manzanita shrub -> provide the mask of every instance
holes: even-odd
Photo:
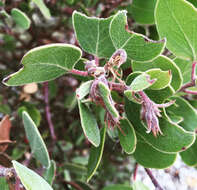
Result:
[[[131,11],[136,22],[142,24],[155,24],[159,37],[158,41],[153,41],[146,36],[130,30],[127,21],[127,10],[118,10],[108,18],[100,18],[88,16],[75,10],[72,15],[72,22],[78,46],[62,43],[49,44],[33,48],[24,55],[21,62],[23,68],[3,79],[3,83],[7,86],[19,86],[31,83],[41,83],[53,80],[66,74],[72,74],[82,81],[76,91],[76,95],[81,124],[85,136],[92,146],[90,152],[85,180],[89,182],[97,170],[101,161],[106,141],[111,140],[105,136],[119,142],[125,155],[133,156],[136,162],[146,168],[164,169],[172,165],[179,154],[184,162],[190,166],[197,166],[197,146],[196,135],[197,127],[196,94],[197,36],[197,10],[191,3],[184,0],[155,0],[147,1],[133,0],[130,12]],[[45,169],[43,178],[17,161],[13,161],[13,167],[23,186],[28,190],[39,189],[50,190],[54,176],[55,163],[50,156],[35,123],[26,110],[22,110],[22,117],[27,138],[33,155]],[[15,22],[24,29],[28,29],[32,21],[18,9],[12,9],[11,13]],[[118,189],[146,189],[133,183],[132,186],[117,185],[106,187],[102,190]],[[46,11],[46,7],[39,5],[40,1],[33,0],[42,10],[46,17],[50,17],[50,13]],[[141,15],[137,7],[144,9],[147,16]],[[83,52],[88,53],[90,58],[83,57]],[[147,7],[152,11],[146,11]],[[87,186],[83,189],[91,188]]]

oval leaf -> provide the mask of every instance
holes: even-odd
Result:
[[[133,32],[129,32],[125,30],[125,26],[127,26],[127,20],[126,11],[119,11],[113,18],[110,25],[110,35],[113,43],[116,49],[124,49],[127,53],[128,58],[132,60],[139,61],[146,61],[155,59],[158,55],[160,55],[163,50],[165,46],[165,41],[157,41],[159,42],[148,40],[145,36]]]
[[[74,11],[72,18],[75,32],[77,39],[78,40],[81,47],[87,52],[95,55],[99,57],[103,57],[110,58],[113,53],[114,53],[115,49],[111,40],[109,33],[109,26],[111,21],[113,17],[110,17],[106,19],[101,18],[89,17],[83,14],[76,11]]]
[[[16,172],[22,183],[26,189],[27,190],[53,190],[51,186],[39,175],[33,171],[26,167],[16,161],[12,161],[13,165],[14,168]]]
[[[169,154],[163,153],[155,149],[149,144],[140,137],[141,136],[137,134],[137,144],[136,149],[133,155],[137,162],[138,163],[146,168],[152,168],[161,169],[166,168],[172,165],[176,159],[177,154]]]
[[[43,176],[47,182],[48,182],[51,186],[55,177],[56,169],[56,165],[55,161],[51,160],[51,162],[50,167],[46,169],[43,175]]]
[[[118,128],[120,143],[124,151],[128,154],[130,154],[134,152],[135,150],[137,141],[134,129],[130,122],[129,122],[127,118],[122,118],[124,119],[120,119],[120,126],[121,130],[119,129]]]
[[[87,169],[88,167],[87,176],[87,183],[90,180],[95,173],[100,163],[102,156],[104,148],[105,139],[106,133],[106,127],[103,127],[101,130],[100,134],[101,138],[101,142],[99,146],[100,147],[92,147],[90,151],[90,154]]]
[[[23,123],[24,125],[27,138],[29,141],[29,142],[32,152],[36,159],[40,161],[45,167],[49,167],[50,165],[50,161],[48,152],[45,144],[35,124],[28,114],[28,113],[24,111],[22,116],[23,118]]]
[[[13,19],[17,25],[24,29],[28,29],[30,27],[31,21],[27,16],[27,15],[20,10],[16,8],[14,8],[11,10],[11,14]]]
[[[79,101],[78,102],[79,110],[81,122],[81,125],[84,133],[87,138],[94,146],[98,147],[100,143],[100,134],[98,126],[96,120],[94,116],[87,106]]]
[[[42,82],[52,80],[66,73],[73,68],[75,64],[80,58],[82,53],[80,49],[72,45],[66,44],[52,44],[50,45],[46,45],[39,47],[35,48],[31,50],[25,54],[22,60],[22,63],[24,67],[22,68],[17,72],[5,78],[3,82],[7,85],[10,86],[16,86],[23,85],[28,83],[37,82]]]
[[[140,134],[143,139],[150,145],[157,150],[162,152],[165,153],[174,153],[183,151],[188,148],[192,145],[195,139],[195,134],[192,132],[185,131],[184,129],[175,123],[173,123],[167,120],[163,117],[159,119],[159,123],[161,131],[162,131],[163,135],[159,135],[156,139],[152,133],[146,134],[146,129],[140,118],[140,113],[141,105],[137,104],[134,103],[125,98],[125,110],[127,117],[134,127],[136,133]]]
[[[197,50],[197,37],[196,33],[197,29],[197,10],[191,4],[184,0],[158,0],[157,3],[155,13],[156,24],[159,34],[161,38],[166,37],[167,39],[167,48],[171,51],[177,56],[181,58],[193,60],[196,60]]]

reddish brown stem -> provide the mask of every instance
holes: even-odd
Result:
[[[73,69],[69,71],[69,73],[74,74],[80,76],[88,76],[88,72],[86,71],[82,71],[74,69]]]
[[[82,188],[77,184],[75,182],[69,181],[65,181],[64,179],[63,183],[67,185],[71,185],[73,187],[77,190],[83,190],[83,188]]]
[[[135,181],[136,180],[137,172],[139,164],[137,162],[135,165],[133,176],[133,180]]]
[[[155,187],[156,190],[163,190],[163,189],[159,184],[155,177],[154,177],[152,173],[148,168],[144,168],[146,172],[150,178]]]
[[[50,131],[52,139],[54,140],[52,141],[56,141],[57,138],[56,137],[54,129],[54,126],[52,122],[50,110],[49,99],[49,95],[48,82],[45,82],[44,85],[44,94],[45,108],[45,112],[46,116]]]

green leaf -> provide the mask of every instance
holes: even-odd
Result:
[[[23,123],[24,125],[27,138],[29,141],[30,146],[33,154],[37,160],[39,160],[42,164],[43,165],[48,168],[50,165],[50,161],[48,152],[45,144],[35,124],[28,114],[28,113],[24,111],[22,116],[23,118]]]
[[[22,63],[24,67],[22,68],[17,72],[11,75],[4,79],[3,83],[9,86],[16,86],[34,82],[42,82],[52,80],[66,73],[73,68],[75,64],[80,58],[82,54],[81,50],[78,48],[72,45],[66,44],[52,44],[50,45],[44,45],[40,47],[35,48],[31,50],[25,54],[22,60]]]
[[[197,26],[197,10],[191,4],[184,0],[158,0],[157,3],[155,13],[156,24],[159,34],[161,38],[166,37],[167,39],[167,48],[171,51],[177,56],[181,58],[193,60],[196,60],[197,48],[197,38],[196,34]]]
[[[197,7],[197,1],[195,0],[186,0],[191,3],[196,7]]]
[[[137,162],[138,163],[146,168],[152,168],[161,169],[166,168],[172,165],[176,159],[177,154],[167,154],[159,151],[154,148],[149,144],[139,135],[137,135],[137,144],[136,149],[133,155]]]
[[[42,0],[32,0],[38,7],[43,15],[46,19],[50,19],[51,17],[50,11],[49,10],[44,3],[44,1]]]
[[[83,176],[87,174],[87,168],[83,166],[80,164],[66,163],[65,162],[64,166],[68,171],[69,169],[69,173],[70,172],[77,175],[82,175]]]
[[[46,168],[45,172],[44,172],[43,176],[47,182],[51,185],[53,184],[53,181],[55,177],[56,169],[56,165],[55,161],[52,160],[49,168]]]
[[[127,20],[126,11],[119,11],[113,18],[110,24],[110,35],[113,43],[116,49],[125,49],[126,52],[129,59],[137,61],[147,61],[155,59],[157,56],[161,54],[165,46],[165,42],[164,40],[156,42],[157,41],[152,41],[148,39],[144,36],[133,32],[129,32],[125,30],[125,26],[127,25]]]
[[[24,111],[26,111],[32,119],[36,125],[37,126],[41,125],[40,124],[41,118],[41,114],[39,110],[37,109],[35,105],[28,102],[22,102],[21,106],[19,107],[17,111],[18,111],[19,116],[22,117],[23,110]]]
[[[134,129],[130,122],[129,122],[127,118],[122,118],[124,119],[120,119],[120,126],[121,130],[118,128],[120,143],[124,151],[128,154],[130,154],[134,152],[135,150],[137,141]]]
[[[88,140],[96,147],[98,147],[100,143],[100,134],[98,126],[95,118],[93,114],[87,106],[79,101],[78,102],[79,110],[81,122],[81,125],[84,133]]]
[[[140,135],[140,137],[142,137],[144,141],[150,145],[155,149],[164,153],[174,153],[182,151],[190,147],[193,143],[195,139],[195,134],[192,132],[185,131],[184,129],[175,123],[172,123],[163,117],[159,119],[159,125],[161,130],[163,134],[156,137],[151,133],[147,134],[146,131],[147,130],[142,122],[140,118],[140,113],[141,105],[137,104],[134,103],[125,98],[125,110],[127,117],[134,127],[136,134]]]
[[[189,61],[178,58],[177,58],[175,59],[174,60],[174,61],[179,68],[182,74],[183,80],[183,84],[184,84],[191,81],[192,64],[192,61]],[[197,73],[197,69],[196,67],[196,71]]]
[[[170,99],[175,100],[176,100],[175,104],[167,108],[166,107],[166,111],[170,118],[171,118],[171,113],[175,114],[175,115],[180,117],[184,119],[178,124],[186,130],[188,131],[192,131],[194,132],[197,128],[197,113],[196,109],[193,108],[187,101],[180,97],[173,97]]]
[[[100,134],[101,138],[101,142],[99,146],[100,147],[91,147],[89,159],[87,169],[88,167],[87,176],[87,183],[90,180],[95,173],[100,163],[103,153],[105,140],[106,132],[106,127],[103,127],[101,130]]]
[[[161,69],[163,71],[168,71],[170,70],[172,75],[172,79],[170,84],[176,92],[181,86],[182,84],[182,77],[181,73],[179,69],[176,65],[172,60],[165,56],[159,56],[154,60],[150,62],[132,62],[132,67],[133,71],[139,71],[144,72],[150,69],[157,68]]]
[[[39,175],[33,171],[26,167],[16,161],[12,161],[13,165],[14,168],[16,172],[22,183],[26,189],[27,190],[53,190],[51,186]]]
[[[113,117],[118,119],[120,117],[119,114],[114,105],[111,98],[109,97],[111,97],[111,93],[110,92],[109,87],[102,82],[100,82],[98,83],[100,94],[102,97],[105,105],[107,109],[111,114]]]
[[[73,24],[76,36],[79,43],[83,50],[91,54],[95,55],[99,57],[103,57],[110,58],[111,56],[115,51],[115,49],[111,40],[109,33],[109,26],[111,21],[113,17],[111,17],[104,19],[102,18],[88,17],[85,15],[76,11],[75,10],[72,17],[73,23]]]
[[[134,181],[132,185],[133,189],[134,190],[151,190],[149,188],[140,181]]]
[[[6,178],[2,177],[0,179],[0,189],[3,190],[9,190],[9,187],[7,183]]]
[[[101,190],[133,190],[133,188],[129,186],[118,184],[114,185],[110,185],[106,187],[105,187]]]
[[[132,14],[132,16],[137,23],[144,24],[154,24],[154,13],[156,2],[156,0],[150,0],[146,1],[138,0],[133,0],[131,6],[132,7],[128,7],[128,12]]]
[[[14,8],[11,10],[11,14],[13,19],[17,25],[26,30],[27,29],[29,29],[31,22],[31,21],[27,16],[25,13],[20,10],[16,8]]]
[[[78,89],[76,91],[76,95],[79,100],[82,100],[85,96],[89,94],[90,90],[90,88],[92,84],[93,81],[91,80],[89,81],[88,81],[84,83],[82,83]]]
[[[152,86],[154,82],[150,82],[150,75],[146,74],[147,73],[143,73],[141,74],[134,79],[130,85],[130,90],[127,91],[131,91],[136,92],[141,91],[151,86],[151,84]]]
[[[168,86],[170,85],[172,76],[170,70],[168,71],[163,71],[160,69],[151,69],[145,72],[150,76],[151,81],[152,79],[156,79],[155,83],[149,88],[153,90],[158,90],[163,89]]]
[[[194,144],[189,148],[186,150],[180,153],[182,159],[187,165],[192,166],[197,166],[197,156],[196,158],[197,152],[197,140],[195,140]]]

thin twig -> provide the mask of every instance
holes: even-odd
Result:
[[[52,138],[54,142],[55,142],[57,138],[56,137],[54,129],[54,126],[52,122],[50,110],[49,99],[49,95],[48,82],[45,82],[43,88],[44,86],[44,94],[45,108],[45,112],[46,116],[50,131],[51,135]]]
[[[86,71],[82,71],[74,69],[73,69],[69,71],[69,73],[74,74],[80,76],[88,76],[88,72]]]
[[[179,91],[185,92],[187,93],[189,92],[185,89],[191,87],[192,87],[196,85],[196,69],[197,63],[195,60],[192,64],[191,80],[191,81],[183,85]]]
[[[137,162],[135,165],[133,176],[133,180],[135,181],[136,180],[137,172],[139,164]]]
[[[152,173],[148,168],[144,168],[146,172],[150,178],[156,189],[157,190],[163,190],[163,189],[159,184],[155,177],[154,177]]]
[[[71,185],[73,187],[77,190],[85,190],[82,188],[77,184],[75,182],[69,181],[64,180],[63,183],[67,185]]]

